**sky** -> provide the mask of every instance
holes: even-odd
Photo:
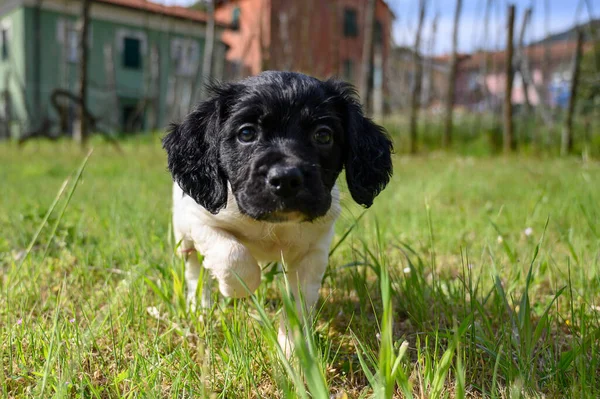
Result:
[[[470,52],[479,48],[501,48],[505,46],[506,14],[508,0],[463,0],[458,42],[460,52]],[[600,18],[600,0],[511,0],[516,7],[515,22],[515,36],[519,31],[524,11],[528,6],[533,8],[532,19],[525,36],[526,42],[542,38],[548,32],[559,32],[569,28],[576,22],[583,22],[589,19],[589,13],[587,5],[591,6],[594,18]],[[443,54],[451,50],[452,27],[456,0],[429,0],[425,18],[422,41],[426,53]],[[386,0],[397,16],[392,33],[397,45],[413,45],[417,24],[418,0]],[[189,5],[194,0],[153,0],[167,5]],[[485,8],[488,1],[492,4],[490,8],[490,19],[487,36],[485,30]],[[436,39],[432,46],[432,23],[436,14],[438,15],[438,23]]]

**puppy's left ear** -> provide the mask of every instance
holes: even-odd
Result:
[[[369,208],[374,199],[386,186],[391,178],[393,169],[391,155],[393,151],[393,145],[384,128],[376,124],[369,118],[364,115],[354,87],[348,83],[334,80],[327,82],[334,91],[334,98],[337,97],[345,132],[345,147],[346,156],[345,160],[346,178],[350,192],[355,202]]]
[[[210,90],[213,96],[198,105],[185,119],[181,124],[172,124],[168,133],[163,139],[163,145],[168,155],[168,166],[173,178],[179,185],[183,191],[211,213],[215,214],[225,207],[227,202],[227,178],[220,165],[219,145],[221,138],[221,128],[222,120],[226,118],[226,107],[236,89],[232,85],[212,86]]]

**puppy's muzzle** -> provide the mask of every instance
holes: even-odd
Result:
[[[290,198],[296,196],[304,187],[304,175],[301,169],[297,167],[276,165],[270,169],[267,175],[267,186],[269,190],[279,197],[284,198]]]

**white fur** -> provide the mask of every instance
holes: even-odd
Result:
[[[217,280],[220,292],[227,297],[244,297],[250,294],[239,280],[243,280],[248,289],[252,292],[259,286],[261,279],[261,265],[271,262],[284,262],[290,288],[299,307],[298,287],[300,287],[307,309],[311,309],[317,300],[322,278],[327,266],[330,247],[334,232],[334,224],[341,211],[337,185],[332,191],[332,204],[327,214],[313,222],[299,222],[291,215],[289,221],[281,223],[273,223],[258,221],[243,215],[240,211],[230,188],[227,206],[216,215],[210,213],[188,196],[184,194],[176,182],[173,189],[173,224],[176,242],[180,243],[178,252],[186,261],[186,278],[188,293],[188,303],[194,305],[201,266],[194,251],[198,251],[204,258],[202,266]],[[280,342],[289,353],[291,346],[283,322],[280,327]],[[208,285],[203,286],[202,305],[207,307],[210,296]]]

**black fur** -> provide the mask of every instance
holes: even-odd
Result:
[[[376,124],[370,119],[364,116],[354,88],[349,83],[338,81],[329,81],[325,83],[332,86],[333,96],[340,106],[343,115],[344,129],[346,134],[345,161],[346,176],[348,187],[353,198],[357,203],[367,207],[371,206],[375,197],[385,188],[391,178],[393,167],[391,157],[393,146],[383,127]]]
[[[392,145],[384,130],[364,116],[354,90],[349,84],[333,80],[323,81],[297,73],[283,72],[266,72],[237,83],[211,87],[212,97],[202,103],[179,125],[173,125],[162,143],[168,154],[168,165],[174,179],[189,196],[212,213],[217,213],[227,204],[227,181],[242,213],[259,220],[278,221],[291,212],[302,214],[305,220],[313,220],[326,214],[331,204],[331,191],[341,170],[345,166],[348,185],[353,198],[358,203],[368,207],[389,181],[392,171],[391,155]],[[302,175],[302,184],[296,195],[283,197],[270,190],[266,175],[275,168],[296,168]],[[254,141],[244,142],[239,139],[240,130],[249,125],[256,133]],[[318,143],[314,137],[315,132],[324,130],[333,134],[332,144]]]
[[[181,124],[172,124],[167,135],[163,138],[163,145],[168,155],[168,166],[174,180],[179,184],[183,191],[210,212],[216,215],[227,203],[227,179],[219,163],[219,149],[220,127],[221,121],[226,115],[224,111],[228,101],[232,99],[232,95],[237,91],[234,85],[225,85],[218,88],[213,88],[214,97],[198,105],[196,109],[191,112]]]

